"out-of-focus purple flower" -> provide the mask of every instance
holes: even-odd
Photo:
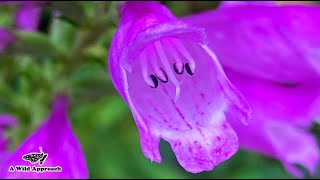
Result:
[[[13,128],[16,126],[16,122],[17,122],[15,118],[9,115],[1,114],[0,115],[0,167],[2,167],[2,164],[9,155],[8,146],[10,142],[10,139],[6,138],[4,134],[4,129],[7,128]]]
[[[109,61],[109,67],[113,84],[130,108],[139,131],[142,149],[145,156],[153,161],[161,163],[161,156],[159,150],[160,137],[169,142],[181,166],[188,172],[197,173],[211,170],[220,163],[230,158],[238,149],[238,137],[228,122],[229,120],[240,121],[245,124],[250,117],[250,109],[246,101],[238,91],[227,79],[215,55],[206,44],[206,36],[204,29],[191,26],[178,19],[164,6],[157,2],[127,2],[120,5],[121,17],[120,24],[115,34],[110,48]]]
[[[302,172],[293,165],[297,164],[301,165],[309,170],[311,174],[315,173],[319,160],[319,151],[316,139],[307,130],[315,116],[319,114],[320,100],[320,86],[314,86],[310,84],[299,84],[288,86],[271,81],[242,74],[226,68],[225,71],[228,77],[231,81],[244,95],[252,106],[254,119],[247,128],[242,128],[240,123],[234,122],[231,123],[239,137],[240,146],[250,149],[281,160],[285,168],[294,175],[299,177],[303,176]]]
[[[14,37],[6,28],[0,27],[0,53],[4,51],[8,45],[9,44],[14,41],[15,38]]]
[[[24,31],[36,31],[38,28],[40,19],[41,11],[41,6],[46,4],[46,2],[44,1],[1,1],[0,4],[19,4],[19,8],[16,13],[15,20],[15,24],[18,29]],[[14,35],[7,29],[3,27],[0,27],[0,53],[4,51],[9,43],[12,43],[15,39]]]
[[[294,164],[299,164],[307,168],[311,173],[315,172],[319,159],[319,150],[315,137],[307,130],[316,116],[320,114],[320,82],[320,36],[319,32],[320,22],[320,6],[294,5],[279,6],[261,3],[252,4],[248,2],[232,4],[227,2],[216,10],[183,18],[187,22],[200,27],[205,27],[209,41],[209,45],[216,53],[229,79],[244,95],[253,109],[253,120],[247,128],[235,121],[230,122],[239,136],[240,146],[250,149],[281,160],[285,168],[294,175],[300,177],[304,175]]]
[[[57,95],[54,100],[53,107],[51,114],[45,122],[41,126],[41,127],[30,136],[13,152],[0,169],[0,177],[3,178],[88,178],[88,172],[84,155],[82,151],[81,146],[72,130],[72,128],[68,118],[68,97],[64,95]],[[20,172],[10,172],[10,166],[30,166],[32,171],[34,166],[39,168],[54,167],[56,172]],[[40,155],[31,158],[32,153],[37,153]],[[60,166],[61,173],[58,171]]]
[[[221,8],[201,14],[183,18],[186,21],[200,27],[205,27],[208,35],[210,47],[214,48],[216,54],[222,62],[224,67],[229,67],[241,73],[252,75],[263,78],[285,82],[289,81],[298,82],[313,81],[313,77],[319,76],[320,72],[320,64],[318,60],[320,57],[320,39],[318,27],[320,27],[320,6],[310,5],[295,5],[271,6],[269,2],[266,6],[264,2],[247,5],[250,2],[239,2],[230,6],[231,2],[227,2],[229,5],[222,4]],[[246,62],[252,59],[256,59],[249,64]]]
[[[38,28],[41,12],[41,7],[33,4],[23,4],[21,6],[16,13],[16,24],[18,29],[25,31],[36,31]]]
[[[0,4],[19,4],[20,7],[19,8],[16,13],[15,20],[16,25],[19,30],[26,31],[36,31],[38,28],[40,19],[41,11],[41,5],[43,5],[47,3],[44,1],[2,1]]]

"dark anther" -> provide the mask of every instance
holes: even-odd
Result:
[[[157,76],[151,75],[150,76],[151,80],[153,81],[154,85],[153,87],[151,86],[149,87],[155,88],[159,87],[158,86],[158,81],[156,77]]]
[[[158,79],[163,83],[167,83],[168,81],[168,77],[164,70],[161,68],[160,68],[165,76],[165,80],[162,79],[157,76]]]
[[[192,76],[194,73],[192,72],[188,63],[186,63],[185,66],[187,73]]]
[[[176,63],[174,63],[173,66],[175,72],[180,75],[183,74],[184,70],[184,66],[182,66],[182,69],[180,73],[177,67],[176,68]]]

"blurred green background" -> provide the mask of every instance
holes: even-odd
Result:
[[[19,118],[19,128],[9,130],[7,134],[14,139],[10,149],[14,150],[31,132],[35,130],[49,113],[51,101],[55,92],[62,91],[68,92],[71,98],[70,115],[74,130],[82,146],[85,153],[90,174],[90,178],[242,178],[293,178],[284,169],[279,161],[242,149],[229,160],[222,163],[212,171],[198,174],[191,174],[184,171],[177,162],[168,142],[161,141],[160,148],[163,160],[162,164],[152,163],[143,156],[140,146],[138,131],[129,109],[113,87],[108,73],[107,62],[108,50],[119,19],[116,9],[117,2],[99,2],[93,1],[69,2],[52,2],[51,7],[43,7],[39,32],[32,33],[28,32],[21,32],[15,29],[13,21],[17,5],[0,5],[0,26],[10,27],[19,39],[16,43],[11,45],[5,53],[0,54],[0,113],[11,113]],[[170,8],[175,15],[180,16],[215,8],[219,2],[191,1],[160,1]],[[54,17],[54,10],[59,10],[63,16]],[[319,134],[319,127],[314,126],[314,132]],[[309,178],[320,177],[320,168],[317,175]]]

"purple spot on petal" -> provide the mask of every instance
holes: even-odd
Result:
[[[205,94],[204,93],[200,93],[201,98],[204,99],[205,99]]]
[[[177,106],[175,106],[175,109],[183,120],[185,120],[185,118],[183,114],[181,112]]]
[[[229,156],[229,152],[226,152],[225,155],[227,158]]]
[[[222,125],[223,129],[227,129],[227,125],[225,124]]]
[[[218,154],[222,153],[221,152],[221,147],[218,148],[214,151]]]
[[[175,109],[178,113],[179,115],[189,128],[192,129],[192,126],[186,121],[184,116],[180,110],[176,105],[174,101],[173,100],[172,98],[171,100],[172,104],[174,105]]]

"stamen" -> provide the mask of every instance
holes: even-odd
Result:
[[[182,64],[182,68],[175,63],[173,64],[174,72],[175,70],[176,74],[180,75],[183,74],[184,70],[184,66]],[[180,72],[179,69],[182,69]]]
[[[150,77],[154,84],[154,87],[151,88],[157,88],[158,86],[158,81],[156,77],[152,74],[151,76],[150,74]]]
[[[156,53],[151,47],[147,47],[146,52],[147,52],[149,53],[149,57],[151,61],[151,65],[153,69],[155,72],[156,76],[160,81],[164,83],[168,82],[168,78],[165,72],[162,68],[159,68],[159,66],[157,62],[158,58]]]
[[[195,62],[193,58],[189,52],[180,41],[172,39],[171,41],[175,47],[177,49],[178,49],[181,54],[189,61],[189,65],[187,66],[189,66],[192,73],[192,75],[195,71],[195,67],[196,68]]]
[[[187,73],[192,76],[194,74],[191,70],[188,62],[187,64],[186,62],[185,66]]]
[[[158,54],[163,65],[169,77],[172,82],[176,87],[175,102],[176,102],[180,95],[180,85],[176,78],[175,77],[173,72],[170,66],[168,59],[160,42],[161,41],[156,41],[154,44],[155,49]]]
[[[143,78],[146,83],[151,87],[156,88],[158,84],[157,84],[158,82],[156,78],[156,81],[153,80],[151,76],[152,76],[151,74],[149,78],[148,71],[148,64],[146,50],[142,52],[140,56],[140,60],[142,72]]]
[[[160,68],[162,73],[160,77],[157,75],[160,73],[156,74],[156,75],[159,80],[164,83],[167,83],[168,81],[168,77],[164,70],[161,68]],[[161,77],[163,78],[160,78]]]
[[[164,41],[167,48],[167,49],[171,55],[172,55],[176,62],[176,63],[173,64],[174,71],[178,74],[180,75],[183,74],[184,68],[184,66],[178,53],[174,47],[169,40],[165,39],[166,40],[162,40]]]

